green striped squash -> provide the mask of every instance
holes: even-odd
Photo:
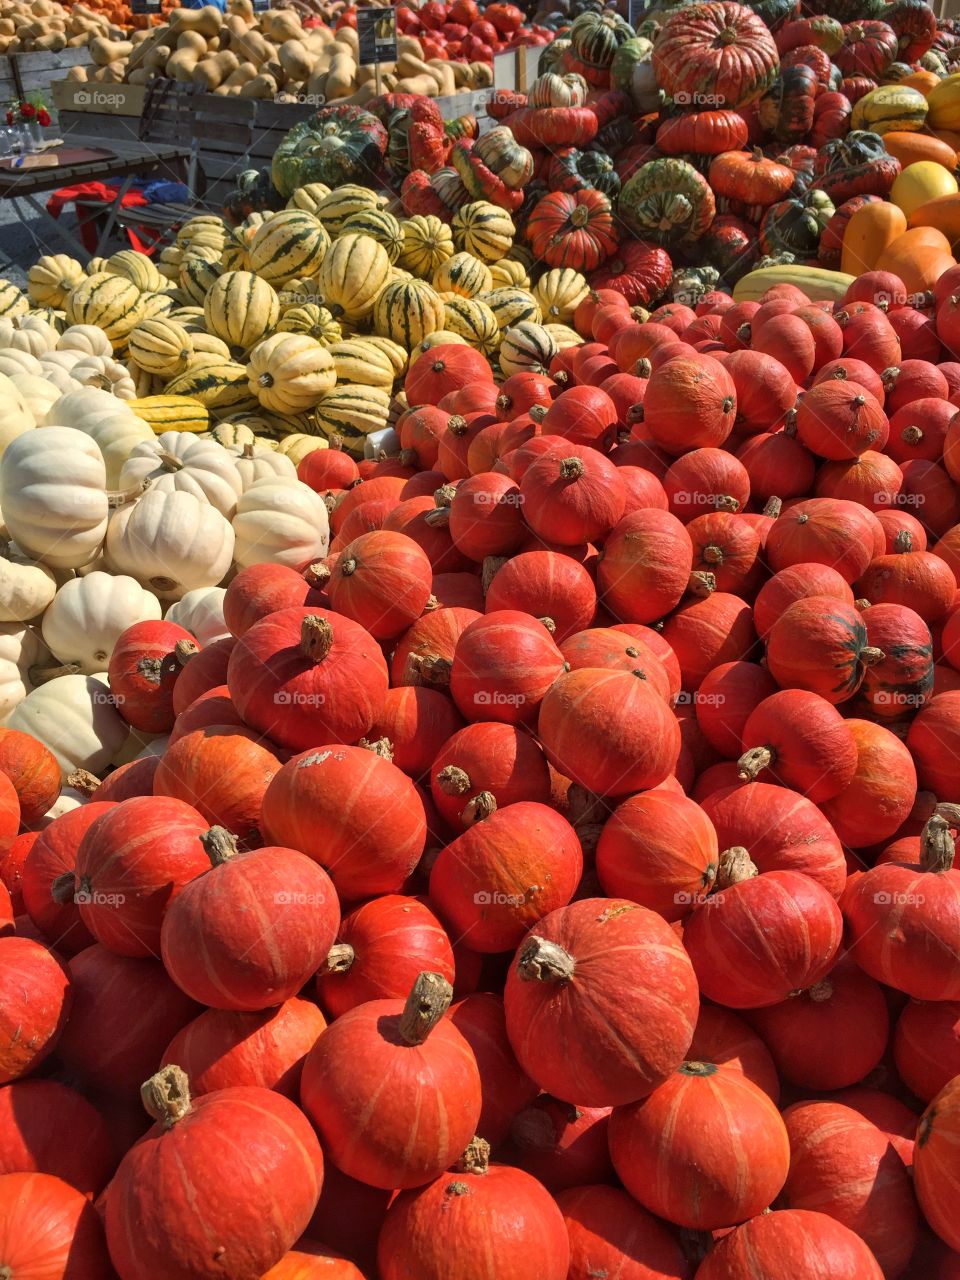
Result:
[[[129,335],[128,344],[129,357],[138,367],[146,372],[169,378],[184,369],[195,352],[192,339],[185,327],[167,316],[144,319],[137,324]]]
[[[191,359],[186,369],[174,376],[165,386],[165,396],[185,396],[195,398],[209,409],[236,411],[244,405],[256,405],[256,401],[249,393],[246,367],[238,363],[214,354],[200,353]]]
[[[122,345],[141,317],[140,291],[128,280],[121,276],[103,272],[87,277],[71,289],[65,299],[64,308],[68,324],[87,324],[102,328],[115,348]],[[18,310],[5,314],[22,314]],[[0,306],[4,299],[0,292]]]
[[[169,314],[171,318],[189,328],[198,326],[202,328],[205,323],[204,311],[202,306],[186,305],[176,306]]]
[[[34,304],[61,307],[68,291],[84,278],[84,270],[80,263],[66,254],[43,255],[30,268],[27,276],[29,297]]]
[[[272,285],[278,286],[295,277],[315,276],[331,243],[329,235],[315,215],[303,210],[295,209],[282,211],[272,216],[256,231],[247,251],[251,270]]]
[[[338,238],[326,255],[320,270],[319,282],[324,304],[334,317],[355,323],[367,317],[373,309],[374,302],[390,275],[391,265],[385,248],[370,236],[349,233]]]
[[[531,289],[531,282],[526,266],[516,259],[506,257],[491,264],[490,269],[492,281],[492,288],[516,287]]]
[[[548,323],[543,326],[555,342],[559,351],[575,346],[583,345],[584,341],[583,337],[572,328],[562,324]]]
[[[324,183],[309,183],[295,190],[287,201],[287,209],[301,209],[316,215],[319,204],[326,196],[330,195],[330,188]]]
[[[451,228],[435,215],[415,215],[403,221],[404,246],[399,260],[402,267],[425,280],[432,279],[437,270],[455,251]]]
[[[203,306],[208,294],[222,273],[220,261],[220,252],[205,250],[202,254],[193,252],[183,258],[179,271],[179,287],[189,300],[199,306]]]
[[[486,303],[476,298],[457,297],[445,300],[444,307],[445,315],[444,328],[463,337],[467,343],[487,356],[494,355],[500,345],[501,335],[496,316]]]
[[[375,346],[366,338],[354,338],[331,344],[328,349],[334,361],[338,383],[342,385],[369,386],[379,387],[387,391],[391,390],[397,375],[392,362],[385,351]]]
[[[457,248],[470,253],[484,262],[493,263],[504,257],[513,244],[516,228],[509,214],[494,204],[484,201],[475,201],[465,205],[455,213],[452,224],[453,235]]]
[[[397,342],[410,352],[431,333],[444,328],[444,304],[434,289],[423,280],[399,280],[387,284],[377,297],[373,312],[373,326],[376,332]]]
[[[205,405],[195,398],[185,395],[164,394],[147,396],[124,402],[127,406],[158,435],[168,431],[176,431],[198,434],[207,430],[209,426],[209,412]]]
[[[563,323],[572,318],[577,307],[589,291],[589,285],[585,277],[579,272],[571,268],[553,268],[540,277],[533,292],[541,308],[543,316],[552,322]]]
[[[247,350],[276,328],[280,313],[280,305],[276,291],[269,283],[250,271],[225,272],[218,278],[204,299],[203,318],[207,329],[225,342],[235,354]]]
[[[162,290],[165,282],[151,259],[133,250],[128,249],[118,251],[108,258],[105,269],[108,273],[122,276],[131,281],[141,292]]]
[[[384,197],[378,196],[376,192],[354,184],[347,184],[336,189],[320,200],[313,211],[331,236],[335,238],[341,233],[344,224],[349,217],[364,210],[381,208],[386,202]]]
[[[349,216],[342,224],[341,233],[351,233],[368,235],[382,245],[386,251],[391,263],[396,263],[404,247],[404,234],[399,220],[389,211],[375,208],[362,210]]]
[[[328,346],[343,339],[343,333],[339,323],[326,308],[314,303],[304,303],[283,310],[276,327],[281,332],[305,333]]]
[[[522,372],[547,373],[550,363],[559,350],[551,334],[541,325],[527,320],[507,329],[503,336],[499,356],[500,367],[507,376]]]
[[[337,436],[343,443],[343,447],[352,454],[362,455],[364,436],[383,429],[388,425],[391,403],[390,394],[378,387],[334,387],[323,394],[309,422],[313,432],[331,439]]]
[[[501,331],[524,321],[530,321],[539,324],[542,318],[540,307],[533,295],[522,288],[505,287],[496,289],[482,295],[479,300],[487,304],[494,313]]]
[[[409,361],[409,354],[400,344],[384,336],[371,334],[364,336],[364,341],[377,348],[387,356],[391,363],[397,378],[401,377],[406,372]]]
[[[435,288],[441,293],[450,292],[466,298],[472,298],[493,288],[493,281],[489,267],[473,255],[465,251],[459,251],[440,265],[434,275],[433,282]]]
[[[169,315],[176,305],[173,297],[167,292],[148,291],[141,294],[141,316],[145,319]]]

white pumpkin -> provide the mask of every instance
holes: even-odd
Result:
[[[64,394],[53,382],[48,380],[44,371],[39,375],[21,373],[11,376],[10,380],[19,392],[36,422],[42,422],[46,417],[51,406]]]
[[[85,356],[76,364],[71,372],[74,380],[83,385],[105,390],[117,399],[124,400],[133,400],[136,396],[137,390],[133,379],[125,366],[113,357],[101,356]]]
[[[0,347],[25,351],[37,357],[56,346],[60,335],[42,316],[27,314],[15,321],[8,317],[0,318]]]
[[[105,332],[96,326],[81,324],[68,326],[60,336],[57,343],[57,350],[75,350],[84,355],[92,355],[113,356],[113,347]]]
[[[70,350],[55,350],[46,353],[40,357],[40,362],[45,374],[51,367],[57,367],[69,373],[78,362],[85,358],[81,352]]]
[[[149,481],[151,490],[167,492],[183,490],[211,504],[228,519],[232,518],[242,491],[242,482],[234,459],[226,449],[212,440],[201,440],[185,432],[169,431],[135,446],[122,470],[119,483],[122,490]]]
[[[66,426],[83,432],[94,440],[100,449],[106,468],[107,486],[111,489],[119,489],[122,469],[132,451],[138,444],[155,439],[152,429],[123,402],[108,392],[90,387],[70,392],[52,405],[45,419],[46,426]]]
[[[86,564],[98,554],[106,532],[108,510],[105,463],[94,439],[69,427],[49,427],[20,435],[9,444],[0,460],[0,512],[13,539],[25,550],[51,567],[71,568]]]
[[[214,586],[190,591],[168,608],[165,618],[189,631],[203,647],[217,640],[229,637],[230,633],[224,621],[223,600],[226,593],[226,588]]]
[[[79,768],[99,775],[126,740],[130,728],[115,709],[105,673],[95,675],[73,674],[58,677],[40,685],[19,702],[7,718],[7,726],[29,734],[44,744],[57,759],[64,779]]]
[[[296,467],[292,461],[279,452],[257,445],[234,445],[227,449],[235,458],[236,464],[245,491],[253,484],[266,479],[297,479]]]
[[[47,566],[38,563],[25,554],[14,542],[0,543],[0,623],[18,623],[27,622],[41,615],[54,598],[57,588],[55,576]]]
[[[43,366],[38,358],[29,352],[9,348],[0,350],[0,372],[8,377],[22,373],[30,373],[36,376],[43,376]]]
[[[93,673],[107,668],[116,640],[124,630],[136,622],[159,619],[163,614],[157,596],[145,589],[132,577],[99,572],[72,579],[62,586],[44,615],[41,626],[43,638],[50,651],[61,663],[77,665],[82,672]]]
[[[112,571],[130,574],[154,591],[163,600],[178,600],[191,589],[218,584],[230,568],[235,540],[232,526],[213,506],[186,492],[148,492],[138,501],[115,512],[110,521],[105,544],[105,553]]]
[[[236,539],[235,560],[242,567],[259,563],[278,563],[294,567],[326,556],[329,545],[329,521],[326,506],[317,493],[296,479],[263,479],[250,486],[240,500],[233,523]]]
[[[21,624],[10,623],[0,625],[0,723],[5,723],[10,714],[32,689],[29,673],[32,667],[45,661],[49,656],[38,633],[32,628]]]
[[[12,440],[35,427],[36,421],[25,400],[12,379],[0,371],[0,456]]]
[[[163,755],[169,743],[169,735],[151,735],[135,729],[131,729],[129,736],[119,752],[112,758],[110,763],[117,768],[140,759]]]
[[[58,365],[50,366],[44,365],[42,378],[57,391],[59,397],[80,389],[80,384],[73,379],[69,372]]]

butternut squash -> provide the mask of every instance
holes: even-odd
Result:
[[[233,51],[225,51],[203,59],[194,68],[192,76],[193,82],[200,85],[207,91],[211,91],[218,87],[239,65],[239,60]]]
[[[195,31],[205,36],[213,36],[218,34],[223,22],[223,16],[218,9],[210,5],[205,5],[200,10],[184,9],[178,9],[171,11],[168,21],[171,28],[177,31]]]
[[[260,15],[260,27],[265,36],[275,43],[284,43],[288,40],[296,40],[302,37],[303,33],[302,25],[298,16],[290,10],[271,10],[266,11]]]
[[[271,99],[276,96],[278,89],[276,82],[270,75],[259,74],[240,87],[238,96],[244,98]]]
[[[289,39],[279,46],[278,55],[279,63],[284,69],[289,79],[297,81],[305,81],[313,71],[314,57],[299,39]]]
[[[844,235],[841,257],[841,271],[856,276],[875,269],[879,257],[888,246],[907,230],[907,219],[903,211],[895,204],[885,202],[863,206],[849,218]]]
[[[928,226],[916,226],[905,231],[886,247],[876,262],[876,269],[893,273],[901,278],[910,294],[918,294],[931,290],[942,273],[955,264],[949,241],[940,230]]]
[[[115,42],[102,37],[95,37],[90,42],[89,48],[92,60],[97,66],[106,66],[114,62],[128,59],[133,52],[133,46],[129,41]]]

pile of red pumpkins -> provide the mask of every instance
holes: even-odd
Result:
[[[467,346],[435,346],[410,366],[399,458],[358,463],[334,448],[306,455],[299,476],[330,499],[334,540],[323,563],[245,568],[228,584],[223,611],[230,635],[183,659],[184,630],[169,621],[135,623],[110,659],[111,696],[131,726],[161,737],[156,751],[85,784],[90,800],[43,825],[62,783],[55,759],[26,734],[0,728],[0,1275],[72,1280],[329,1279],[344,1280],[868,1280],[960,1276],[960,872],[951,866],[960,817],[960,364],[950,357],[958,281],[945,278],[936,321],[916,322],[896,279],[866,276],[833,308],[782,284],[757,303],[708,294],[695,310],[671,304],[638,325],[622,296],[589,294],[574,318],[587,343],[496,386],[486,361]]]
[[[419,37],[425,58],[446,57],[456,60],[490,62],[496,54],[528,45],[532,47],[549,44],[554,38],[554,32],[540,25],[524,25],[524,15],[521,9],[510,3],[493,3],[482,9],[474,0],[453,0],[449,4],[436,0],[428,0],[420,8],[397,5],[396,22],[399,33]],[[357,8],[351,5],[344,9],[334,27],[357,27]]]

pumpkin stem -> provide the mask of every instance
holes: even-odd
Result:
[[[462,769],[454,765],[448,765],[439,771],[435,779],[440,790],[446,795],[452,796],[463,795],[471,789],[471,781],[469,775]]]
[[[456,487],[451,484],[445,484],[435,491],[433,496],[437,508],[449,508],[456,495]]]
[[[383,737],[376,740],[369,740],[365,738],[361,738],[359,742],[359,746],[364,749],[368,750],[379,757],[392,762],[394,752],[392,743],[388,738]]]
[[[556,633],[556,623],[550,616],[543,616],[538,619],[552,636]]]
[[[703,549],[702,557],[708,564],[719,565],[723,564],[724,557],[722,548],[714,544],[710,544]]]
[[[774,763],[775,755],[770,747],[758,747],[745,751],[737,762],[739,778],[744,781],[753,781],[766,769]]]
[[[912,425],[905,427],[901,434],[901,438],[907,445],[916,445],[920,443],[924,437],[924,433],[920,427],[916,425]]]
[[[575,959],[557,944],[534,935],[527,938],[521,947],[517,963],[517,972],[520,980],[556,983],[569,981],[575,974]]]
[[[406,467],[416,467],[418,460],[417,452],[411,448],[401,450],[398,456],[398,460],[401,466]]]
[[[331,651],[334,638],[333,629],[330,623],[317,615],[308,615],[301,624],[300,648],[302,653],[316,663],[323,661]]]
[[[309,565],[304,572],[305,580],[311,585],[320,588],[325,587],[332,575],[329,567],[320,560]]]
[[[451,509],[448,505],[439,506],[433,510],[425,513],[424,520],[430,527],[446,527],[449,525]]]
[[[176,472],[183,468],[184,465],[182,461],[174,455],[166,451],[159,451],[158,458],[164,470],[171,472]]]
[[[585,469],[583,461],[579,458],[575,457],[568,457],[560,461],[559,470],[561,478],[567,480],[575,480],[580,478],[584,475]]]
[[[101,784],[100,779],[90,771],[83,769],[77,769],[69,774],[66,779],[67,786],[88,796],[92,796]]]
[[[74,900],[76,889],[75,875],[73,871],[68,871],[55,878],[51,886],[51,899],[58,905],[64,905]]]
[[[451,433],[458,437],[466,434],[468,428],[468,424],[465,418],[459,415],[454,415],[449,418],[447,426]]]
[[[165,1129],[169,1129],[191,1111],[191,1101],[188,1076],[178,1065],[170,1064],[163,1068],[142,1085],[140,1093],[143,1106],[151,1117],[162,1124]]]
[[[461,821],[466,827],[484,820],[497,810],[497,800],[491,791],[482,791],[470,800],[459,815]]]
[[[342,576],[352,576],[356,571],[358,567],[358,563],[355,557],[350,557],[339,560],[337,567]]]
[[[419,974],[415,981],[400,1018],[399,1031],[402,1041],[411,1046],[422,1044],[447,1010],[452,999],[452,986],[441,974],[426,971]]]
[[[865,598],[857,598],[854,602],[854,607],[860,612],[864,612],[871,607],[871,602]]]
[[[768,499],[763,510],[763,515],[773,519],[778,519],[782,511],[782,501],[779,497],[773,496]]]
[[[817,1003],[822,1003],[832,999],[834,992],[834,987],[832,983],[829,979],[823,979],[808,989],[807,994],[811,1000]]]
[[[185,666],[189,660],[197,655],[200,651],[199,647],[193,640],[179,640],[175,643],[174,650],[174,655],[176,660],[180,667]]]
[[[548,411],[547,406],[537,404],[530,407],[527,414],[537,423],[542,423]]]
[[[733,846],[721,852],[718,859],[718,868],[713,890],[719,891],[755,877],[759,874],[758,869],[751,859],[747,850],[741,846]]]
[[[236,837],[224,827],[215,825],[198,837],[213,867],[221,865],[237,855],[238,849]]]
[[[649,379],[652,372],[652,362],[646,357],[641,357],[636,362],[633,372],[634,376],[643,379]]]
[[[923,871],[938,873],[952,869],[954,860],[955,844],[950,828],[950,821],[939,812],[935,812],[928,821],[922,832],[920,864]]]
[[[13,1280],[13,1272],[8,1266],[2,1266],[0,1269],[0,1280]]]
[[[480,1137],[474,1137],[454,1167],[457,1172],[479,1175],[484,1175],[488,1172],[491,1148],[489,1143]]]
[[[327,973],[343,974],[349,971],[355,960],[355,951],[349,943],[336,943],[331,948],[327,955],[325,962],[325,969]]]
[[[488,592],[491,583],[496,574],[507,562],[508,557],[487,556],[483,561],[482,566],[481,584],[484,595]]]
[[[628,425],[635,425],[643,422],[645,413],[644,405],[641,402],[628,407],[625,420]]]
[[[445,687],[449,685],[452,662],[436,654],[423,654],[409,653],[404,673],[404,683],[422,687]]]
[[[113,510],[126,505],[138,499],[149,487],[151,482],[148,478],[123,490],[107,491],[108,507]]]
[[[690,575],[688,580],[687,589],[690,593],[700,598],[705,598],[716,590],[716,577],[712,572],[701,570],[695,570]]]
[[[734,497],[730,495],[718,495],[715,499],[715,510],[735,514],[740,510],[740,502]]]
[[[893,551],[896,553],[907,553],[912,551],[913,536],[911,531],[907,529],[897,531],[893,543]]]
[[[880,649],[874,646],[866,646],[860,652],[860,662],[865,666],[869,667],[885,660],[886,654]]]

